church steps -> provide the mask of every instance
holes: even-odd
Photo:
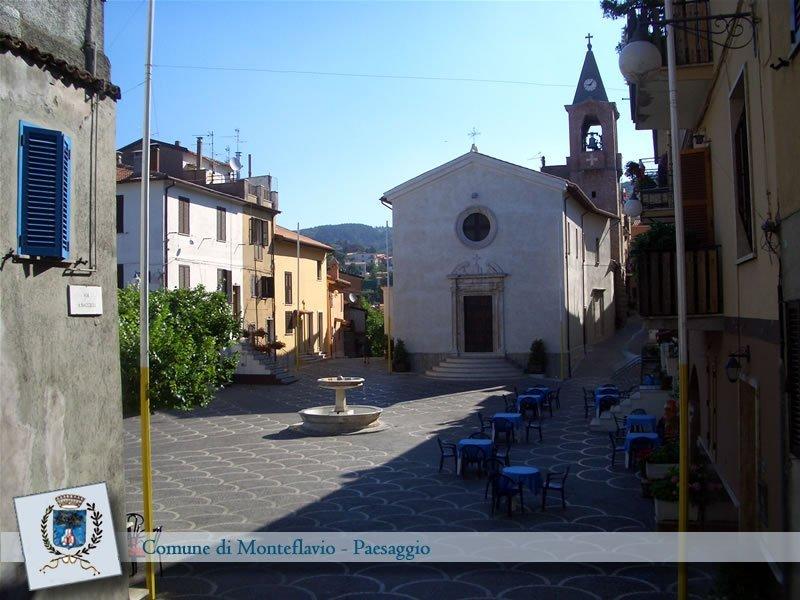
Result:
[[[522,371],[503,357],[493,356],[451,356],[446,359],[426,372],[427,376],[441,379],[456,380],[504,380],[517,379],[523,377]]]

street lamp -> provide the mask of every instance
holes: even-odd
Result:
[[[730,354],[724,366],[726,377],[730,383],[735,383],[738,381],[741,369],[741,364],[738,359],[743,359],[748,362],[750,361],[750,349],[748,345],[743,352],[733,353]]]
[[[710,42],[729,48],[743,48],[755,37],[755,18],[751,12],[745,12],[677,18],[673,17],[673,0],[664,0],[664,18],[650,21],[648,9],[641,6],[639,15],[631,14],[636,30],[630,42],[620,52],[620,69],[627,82],[641,81],[653,71],[661,67],[661,54],[658,48],[647,39],[647,27],[666,27],[666,60],[668,84],[670,119],[670,138],[672,165],[672,183],[675,217],[676,253],[676,281],[678,328],[679,422],[679,499],[678,532],[688,531],[688,511],[689,507],[688,488],[689,452],[687,311],[686,296],[685,247],[685,231],[681,184],[681,165],[680,160],[675,43],[675,27],[691,30],[702,22],[706,24]],[[688,596],[688,575],[686,562],[685,537],[679,536],[678,578],[678,599],[685,600]],[[745,31],[739,20],[746,21],[750,25],[751,37],[743,41],[735,42]],[[641,201],[632,199],[625,203],[632,212],[641,211]],[[725,35],[726,42],[720,43],[713,39],[713,35]]]
[[[643,208],[642,202],[639,199],[635,189],[624,203],[623,206],[623,213],[630,218],[637,218],[642,214]]]

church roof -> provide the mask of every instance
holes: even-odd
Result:
[[[589,100],[595,100],[608,102],[608,98],[603,83],[592,49],[590,41],[587,45],[587,50],[583,65],[578,82],[575,95],[572,104],[577,104]]]
[[[583,205],[592,212],[612,218],[617,218],[614,214],[604,210],[595,205],[581,189],[578,185],[565,178],[531,169],[472,150],[460,156],[411,179],[399,185],[384,193],[379,201],[390,206],[395,198],[447,175],[460,169],[472,162],[480,162],[488,166],[503,170],[509,173],[529,180],[553,189],[561,190]]]

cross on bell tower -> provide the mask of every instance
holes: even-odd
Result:
[[[588,50],[592,50],[591,38],[595,37],[590,34],[592,33],[588,33],[585,38],[586,40],[587,38],[587,46]]]

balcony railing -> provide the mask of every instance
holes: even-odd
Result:
[[[677,315],[676,260],[675,251],[653,251],[642,253],[637,261],[636,274],[638,285],[639,311],[643,317],[661,317]],[[685,251],[687,314],[693,316],[721,314],[723,307],[723,303],[719,247]]]
[[[707,21],[698,20],[681,24],[675,28],[675,43],[676,65],[681,66],[700,64],[713,62],[713,58],[710,27]],[[705,17],[709,15],[709,0],[673,0],[673,17],[677,19]],[[647,23],[664,19],[663,6],[649,10],[640,8],[640,12],[632,12],[628,17],[628,21],[623,33],[623,42],[628,43],[636,31],[639,20],[644,18]],[[649,27],[650,40],[660,48],[666,66],[666,33],[664,27]]]
[[[639,190],[639,194],[643,213],[648,211],[674,209],[673,194],[671,187],[656,187],[654,188],[647,188]]]

